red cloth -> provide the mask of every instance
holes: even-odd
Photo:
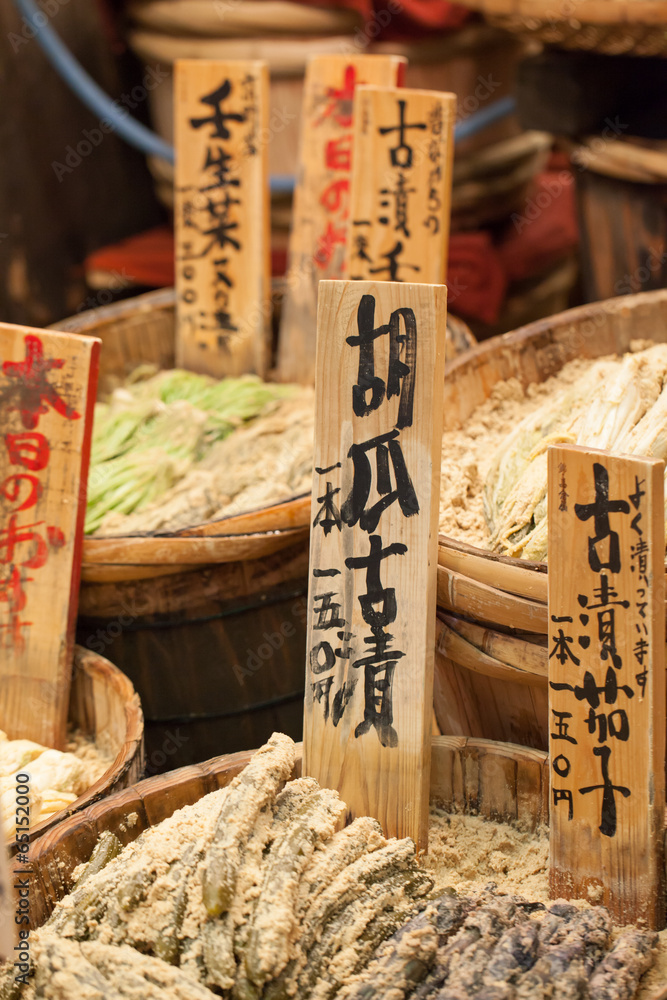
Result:
[[[130,237],[116,244],[102,248],[89,256],[84,263],[85,271],[99,270],[117,274],[129,283],[150,287],[161,287],[173,285],[175,279],[174,258],[174,236],[170,226],[164,225]]]
[[[573,251],[578,246],[578,232],[574,194],[574,179],[570,170],[561,169],[544,172],[536,177],[533,190],[520,210],[512,214],[510,223],[498,248],[502,264],[509,280],[518,281],[540,273]]]
[[[367,22],[382,12],[391,14],[391,19],[378,35],[379,39],[397,39],[426,33],[425,28],[430,33],[433,29],[452,30],[460,27],[471,15],[471,10],[447,0],[296,0],[307,6],[330,7],[335,6],[356,9]]]
[[[448,306],[453,312],[491,324],[497,322],[505,297],[507,280],[498,252],[492,243],[490,234],[486,231],[453,233],[450,237],[447,281],[448,291]]]

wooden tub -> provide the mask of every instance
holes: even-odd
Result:
[[[88,536],[84,541],[77,641],[108,656],[129,676],[140,695],[146,721],[147,770],[155,774],[240,748],[259,746],[276,730],[301,739],[306,647],[306,606],[310,496],[305,495],[278,504],[169,533],[106,538]],[[104,397],[142,363],[152,363],[163,369],[175,366],[175,291],[166,289],[82,313],[57,325],[70,333],[95,335],[102,340],[99,385]],[[467,349],[475,341],[464,322],[450,317],[447,337],[452,354]]]
[[[545,748],[548,742],[546,680],[548,621],[547,565],[501,556],[440,535],[438,561],[439,638],[436,650],[436,715],[444,732],[511,740],[531,746]],[[667,289],[584,305],[480,344],[448,367],[445,389],[445,429],[461,427],[477,406],[486,401],[497,382],[515,377],[525,386],[554,376],[569,360],[627,352],[632,340],[645,338],[667,343]],[[507,660],[489,651],[489,645],[501,643]]]
[[[144,769],[143,716],[140,702],[129,679],[107,659],[76,645],[73,660],[73,671],[68,720],[72,726],[93,738],[102,751],[113,755],[113,761],[105,773],[69,806],[30,829],[30,840],[34,840],[72,815],[116,792],[133,784],[141,778]],[[10,850],[16,847],[13,838],[9,845]]]
[[[206,794],[228,784],[244,767],[252,754],[248,752],[233,754],[181,769],[168,775],[148,779],[90,807],[44,834],[31,848],[29,858],[33,870],[30,914],[33,927],[37,927],[48,918],[56,902],[70,891],[74,867],[89,858],[100,834],[107,830],[113,832],[124,845],[135,839],[146,829],[169,817],[178,808],[193,803]],[[548,820],[549,774],[546,754],[517,746],[482,740],[448,737],[433,737],[431,764],[431,794],[446,807],[479,814],[490,819],[520,823],[524,828],[535,829]],[[137,820],[132,827],[126,822],[129,813],[136,813]]]
[[[305,617],[302,606],[307,584],[309,497],[304,497],[171,533],[84,538],[77,641],[110,657],[132,681],[140,695],[146,719],[146,753],[148,773],[158,773],[239,748],[261,745],[276,728],[300,739],[304,683]],[[175,291],[166,289],[79,314],[58,324],[59,329],[101,337],[99,392],[105,396],[141,363],[152,363],[161,368],[175,367]]]

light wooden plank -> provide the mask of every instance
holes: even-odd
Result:
[[[354,92],[357,85],[363,83],[393,86],[401,83],[406,60],[400,56],[358,55],[322,55],[311,58],[306,68],[302,109],[300,164],[294,195],[286,294],[282,305],[277,371],[280,380],[313,383],[315,374],[317,307],[317,291],[319,279],[340,279],[344,277],[349,210]]]
[[[421,90],[403,90],[392,87],[361,86],[356,89],[351,200],[351,221],[348,246],[348,274],[351,279],[443,283],[446,279],[450,218],[456,98],[454,94]]]
[[[100,340],[93,338],[0,324],[0,724],[11,738],[27,738],[61,749],[64,744],[79,584],[89,456],[97,378]]]
[[[430,734],[432,704],[439,488],[447,291],[444,286],[326,281],[320,284],[316,393],[316,412],[304,740],[305,772],[340,792],[353,814],[377,816],[388,836],[411,836],[421,850],[427,847]]]
[[[602,900],[619,924],[641,922],[656,929],[665,926],[663,846],[665,798],[665,667],[663,462],[655,459],[613,457],[605,452],[578,447],[553,446],[549,450],[549,647],[551,802],[551,892],[554,897],[578,898],[602,890]]]
[[[265,63],[258,61],[177,60],[175,67],[174,128],[176,151],[175,210],[177,314],[176,365],[217,377],[253,372],[264,376],[269,363],[271,315],[268,148],[271,135],[268,126],[268,71]]]

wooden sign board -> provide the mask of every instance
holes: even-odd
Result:
[[[361,83],[395,86],[402,82],[406,60],[400,56],[360,55],[324,55],[311,58],[306,69],[301,130],[300,170],[294,194],[292,227],[290,237],[286,295],[282,307],[278,356],[278,377],[282,380],[313,384],[315,369],[318,282],[322,279],[340,279],[344,277],[350,203],[353,127],[353,100],[356,87]]]
[[[253,372],[263,376],[269,364],[271,317],[268,145],[268,70],[261,61],[214,61],[197,59],[175,61],[174,129],[176,150],[175,213],[177,316],[176,365],[217,377]]]
[[[97,380],[100,341],[94,338],[0,324],[0,726],[12,738],[28,738],[58,749],[64,746],[79,584],[89,458]]]
[[[597,450],[571,446],[549,447],[549,662],[551,797],[550,823],[551,845],[550,889],[553,897],[588,898],[606,905],[619,924],[634,922],[661,929],[665,921],[663,846],[665,803],[665,540],[662,460],[635,457],[619,458]]]
[[[446,323],[446,289],[442,286],[389,283],[324,281],[319,293],[315,436],[304,733],[304,772],[341,794],[353,816],[370,815],[379,819],[387,836],[412,837],[420,850],[427,848],[440,467]]]
[[[353,279],[443,283],[446,278],[450,220],[456,98],[455,94],[387,87],[361,86],[356,89],[351,200],[351,223],[348,233],[348,276]]]

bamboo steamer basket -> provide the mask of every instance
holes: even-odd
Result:
[[[137,782],[144,773],[143,718],[140,701],[129,679],[108,660],[79,646],[74,646],[73,669],[68,718],[69,724],[94,739],[96,744],[105,752],[113,755],[113,761],[103,775],[70,805],[30,828],[30,841],[34,840],[72,815]],[[15,845],[13,837],[8,846],[11,850]]]
[[[547,684],[548,595],[547,565],[498,555],[440,535],[438,559],[438,640],[436,646],[436,715],[442,732],[507,740],[545,749],[548,743]],[[547,380],[573,358],[591,358],[628,351],[632,340],[645,338],[667,343],[667,289],[587,304],[482,343],[449,365],[445,385],[445,428],[452,429],[462,426],[475,408],[487,399],[496,383],[514,376],[524,385]]]
[[[252,754],[248,752],[233,754],[181,769],[164,776],[150,778],[95,805],[59,824],[36,841],[30,852],[32,894],[30,913],[33,928],[42,924],[49,916],[56,902],[65,896],[72,887],[72,871],[81,863],[88,860],[100,834],[105,831],[112,831],[124,845],[137,838],[143,831],[169,817],[178,809],[227,784],[243,769]],[[532,831],[548,820],[549,796],[548,758],[545,753],[508,744],[453,737],[434,737],[432,741],[431,774],[431,796],[446,808],[478,814],[491,820],[515,823]],[[129,813],[136,813],[137,821],[131,826],[126,822]],[[295,774],[301,772],[299,758]]]
[[[640,56],[664,55],[667,51],[667,34],[664,27],[667,22],[667,3],[663,0],[566,0],[556,8],[551,0],[461,0],[463,5],[483,13],[490,24],[527,38],[567,49],[599,51],[610,55],[629,54]]]

